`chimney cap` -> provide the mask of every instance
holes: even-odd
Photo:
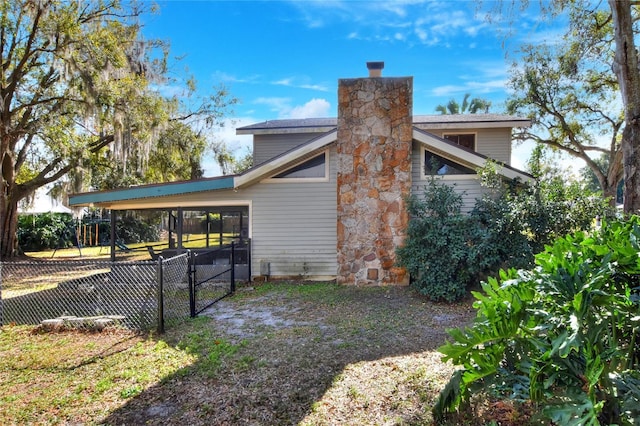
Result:
[[[384,67],[384,62],[379,61],[381,62],[367,62],[367,67],[369,71],[369,77],[381,77],[382,70]]]

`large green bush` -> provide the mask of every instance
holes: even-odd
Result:
[[[521,220],[513,215],[511,206],[504,197],[486,197],[479,201],[471,214],[463,214],[462,209],[462,195],[452,187],[433,179],[428,182],[423,197],[411,196],[408,201],[408,208],[411,218],[408,228],[408,236],[404,245],[397,250],[398,262],[410,273],[413,286],[432,300],[453,302],[464,297],[470,284],[476,282],[502,267],[520,267],[529,265],[533,258]]]
[[[410,273],[413,285],[423,294],[436,301],[456,301],[467,294],[467,288],[496,273],[501,269],[529,267],[533,265],[533,255],[558,238],[578,230],[586,230],[593,227],[596,216],[610,216],[608,202],[595,194],[583,191],[579,184],[566,185],[559,179],[553,179],[528,187],[515,182],[505,183],[497,172],[497,165],[489,164],[478,172],[487,193],[477,201],[470,214],[462,214],[462,195],[452,187],[434,178],[428,181],[423,196],[412,195],[408,201],[408,209],[411,217],[408,228],[408,235],[404,246],[397,250],[398,263]]]
[[[470,269],[468,242],[470,230],[470,219],[461,213],[462,197],[451,187],[431,180],[425,190],[424,197],[411,196],[408,201],[408,208],[411,219],[408,226],[408,236],[404,245],[397,250],[399,262],[411,275],[413,284],[422,293],[434,300],[454,301],[462,297],[466,291],[466,286],[474,271]]]
[[[477,315],[472,327],[449,331],[453,340],[440,348],[445,358],[461,366],[439,397],[433,414],[439,419],[468,401],[473,392],[483,390],[498,397],[537,401],[545,418],[561,425],[638,424],[640,417],[640,333],[640,218],[634,217],[625,223],[614,222],[590,233],[579,232],[558,240],[535,257],[536,267],[530,271],[513,269],[500,273],[500,279],[490,279],[482,285],[483,292],[474,292]]]
[[[48,249],[63,248],[72,246],[75,242],[75,238],[74,221],[71,215],[64,213],[45,213],[41,214],[34,214],[20,215],[18,219],[18,242],[19,246],[22,251],[38,251]]]

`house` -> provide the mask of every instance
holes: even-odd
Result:
[[[413,115],[413,77],[381,77],[382,62],[367,63],[370,71],[369,77],[338,80],[338,118],[273,120],[238,128],[236,133],[253,135],[254,168],[238,175],[74,195],[70,197],[70,206],[96,206],[115,210],[138,209],[164,209],[174,211],[180,221],[188,211],[205,211],[218,210],[239,212],[241,232],[251,239],[252,276],[268,275],[272,278],[334,279],[345,284],[405,284],[409,280],[404,270],[395,265],[395,248],[403,242],[408,221],[405,200],[411,193],[421,193],[427,181],[434,175],[464,192],[465,206],[469,209],[483,192],[475,171],[490,159],[502,164],[498,171],[507,179],[532,180],[531,176],[510,166],[512,128],[531,124],[528,120],[512,116],[492,114],[440,115]]]

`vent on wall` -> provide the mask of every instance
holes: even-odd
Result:
[[[260,260],[260,275],[261,275],[266,277],[270,275],[270,262],[265,260]]]

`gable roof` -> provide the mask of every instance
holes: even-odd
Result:
[[[312,157],[324,150],[329,145],[337,141],[337,129],[333,129],[313,139],[279,155],[261,164],[254,167],[235,177],[234,182],[234,188],[238,188],[245,187],[262,179],[268,176],[276,174],[287,169],[295,162],[303,161]]]
[[[515,116],[500,114],[441,114],[437,115],[413,115],[413,125],[421,129],[475,128],[480,127],[484,128],[507,127],[526,127],[530,126],[530,120]],[[236,129],[236,135],[247,135],[301,133],[320,133],[327,132],[337,127],[337,118],[306,118],[304,119],[291,119],[271,120],[253,124]]]
[[[535,179],[532,175],[490,158],[446,139],[437,136],[416,127],[413,128],[413,139],[424,145],[430,151],[440,156],[444,157],[471,169],[483,168],[489,160],[500,165],[498,173],[509,179],[519,179],[524,182],[531,183]]]
[[[136,201],[147,200],[151,198],[177,196],[197,192],[220,190],[237,189],[248,186],[260,180],[285,170],[293,164],[312,157],[324,150],[329,145],[337,140],[337,130],[334,129],[248,170],[241,174],[185,181],[158,184],[142,185],[126,188],[113,190],[89,192],[69,195],[69,206],[96,206],[117,209],[123,206],[132,209]],[[156,204],[158,208],[163,207]]]
[[[116,209],[125,207],[135,209],[136,200],[140,201],[152,198],[177,196],[197,192],[245,188],[261,180],[285,170],[295,164],[315,156],[337,141],[337,128],[333,128],[316,137],[240,174],[187,181],[137,186],[123,189],[75,194],[69,197],[69,206],[87,206],[92,205]],[[490,158],[413,126],[413,139],[422,144],[430,151],[473,169],[485,166]],[[533,182],[533,177],[529,174],[499,162],[501,167],[497,172],[509,179],[519,179],[525,182]],[[276,121],[297,122],[301,120],[278,120]],[[461,122],[450,119],[442,122]],[[495,124],[503,116],[496,116]],[[422,121],[419,123],[433,123],[430,121]],[[478,121],[468,120],[470,124]],[[269,125],[275,126],[276,122]]]

